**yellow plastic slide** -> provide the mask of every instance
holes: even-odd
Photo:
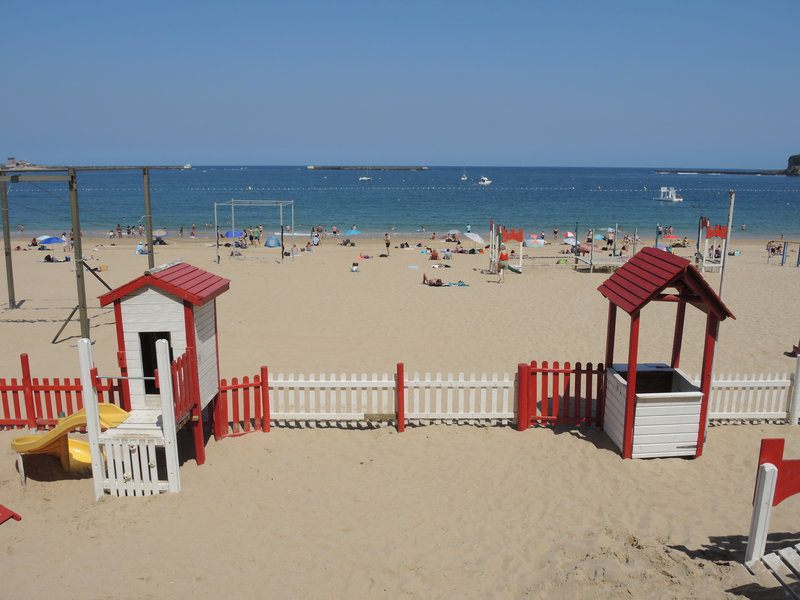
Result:
[[[59,458],[63,469],[67,472],[78,471],[91,468],[89,445],[83,441],[68,439],[67,434],[72,430],[86,425],[85,408],[59,420],[55,428],[40,436],[22,436],[11,441],[11,450],[23,454],[48,454]],[[129,413],[113,404],[98,403],[100,424],[102,429],[117,427],[128,418]]]

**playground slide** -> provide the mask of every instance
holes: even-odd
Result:
[[[40,436],[24,436],[16,438],[11,442],[11,450],[23,454],[48,454],[60,458],[62,467],[66,472],[70,472],[92,467],[88,443],[77,440],[68,439],[67,434],[72,430],[86,425],[85,408],[59,420],[55,428]],[[112,404],[100,403],[98,406],[101,428],[105,429],[116,427],[126,420],[129,415],[126,411]]]
[[[507,265],[508,270],[515,273],[522,273],[522,270],[519,268],[515,267],[511,265]]]

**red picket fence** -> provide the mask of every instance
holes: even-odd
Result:
[[[197,381],[196,355],[193,347],[189,346],[185,353],[173,361],[170,367],[173,391],[175,418],[176,426],[180,427],[190,417],[195,406],[199,406],[199,387]]]
[[[246,375],[240,383],[237,378],[233,378],[229,384],[225,378],[221,380],[219,392],[214,411],[214,435],[217,440],[227,437],[241,435],[255,431],[270,432],[270,417],[268,375],[267,367],[262,367],[259,375],[254,376],[252,382]],[[228,408],[229,400],[231,407],[230,414]]]
[[[194,346],[187,346],[185,353],[171,362],[168,376],[172,379],[172,401],[176,428],[181,429],[185,424],[190,428],[194,438],[197,464],[202,465],[205,461],[205,449],[201,403],[197,363],[197,354]],[[159,374],[156,369],[156,384],[159,388]]]
[[[8,380],[0,377],[0,429],[26,427],[30,429],[49,428],[56,426],[59,412],[69,415],[83,408],[82,391],[80,378],[69,379],[47,378],[40,379],[31,377],[28,355],[23,353],[20,357],[22,369],[22,378],[18,381],[15,377]],[[99,378],[97,384],[98,402],[108,402],[129,410],[125,405],[121,379],[109,378]]]
[[[568,361],[562,367],[557,360],[550,367],[546,360],[539,367],[534,360],[530,365],[522,363],[518,365],[518,430],[522,431],[533,425],[569,426],[594,425],[600,427],[602,423],[605,368],[601,362],[594,369],[591,362],[584,368],[579,361],[573,368]]]

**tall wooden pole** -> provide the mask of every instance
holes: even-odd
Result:
[[[90,335],[86,301],[86,296],[84,276],[84,265],[80,262],[83,258],[78,200],[77,177],[75,168],[68,169],[72,227],[72,234],[74,245],[73,260],[75,269],[79,311],[81,332],[81,337],[89,339]]]
[[[13,309],[16,308],[13,274],[11,252],[10,227],[9,219],[7,189],[7,182],[0,180],[0,203],[2,214],[5,263],[6,268],[9,308]]]
[[[729,198],[730,196],[725,245],[725,252],[723,253],[722,260],[720,282],[718,295],[722,300],[727,263],[727,258],[729,247],[730,249],[729,243],[731,235],[735,198],[735,193],[733,190],[729,190]]]
[[[154,251],[152,229],[151,202],[150,195],[150,183],[149,168],[145,167],[143,170],[143,180],[145,211],[146,234],[148,253],[148,265],[149,269],[154,268]]]
[[[703,406],[700,424],[704,435],[707,429],[710,411],[708,409],[713,381],[713,375],[715,367],[716,351],[716,345],[719,341],[721,318],[715,318],[713,331],[709,332],[707,326],[706,338],[713,337],[710,349],[710,361],[706,356],[704,351],[703,366],[704,374],[707,367],[707,387],[705,381],[705,374],[701,382],[701,387],[705,386],[703,396]],[[720,284],[718,295],[722,302],[727,262],[727,256],[729,248],[729,242],[731,234],[735,199],[735,194],[733,190],[729,190],[729,207],[726,234],[721,266]],[[698,458],[702,453],[704,437],[698,437]]]

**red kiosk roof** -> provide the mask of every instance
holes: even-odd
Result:
[[[100,305],[104,306],[142,287],[151,285],[198,306],[205,304],[229,289],[230,280],[226,279],[185,263],[178,263],[158,270],[148,271],[143,275],[99,297]]]
[[[733,315],[701,275],[688,260],[656,248],[646,247],[641,250],[602,284],[598,288],[601,294],[614,304],[631,314],[639,310],[650,301],[658,299],[667,299],[659,296],[666,287],[678,287],[679,294],[705,312],[710,311],[722,320]]]

